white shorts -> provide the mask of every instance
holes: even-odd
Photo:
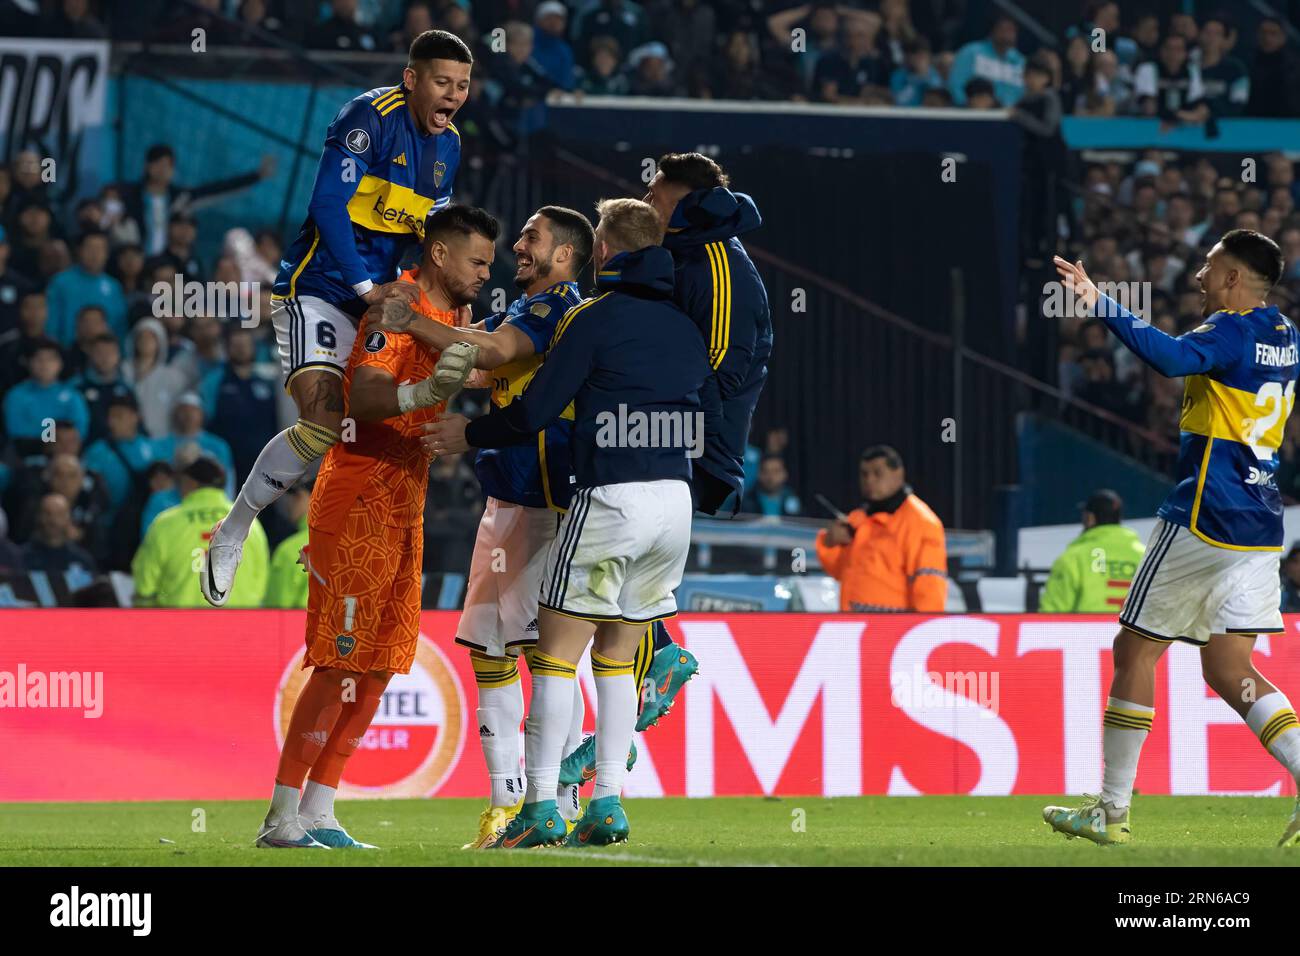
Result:
[[[1207,645],[1211,634],[1249,634],[1282,632],[1284,628],[1280,608],[1280,551],[1242,551],[1213,546],[1198,538],[1186,528],[1158,519],[1120,615],[1120,624],[1146,637],[1163,642],[1179,640],[1199,646]]]
[[[624,483],[577,490],[551,547],[542,581],[540,606],[572,616],[597,621],[619,620],[632,624],[644,624],[677,614],[674,592],[681,582],[689,548],[692,514],[691,488],[685,481],[670,480]]]
[[[479,525],[472,558],[464,607],[456,632],[455,642],[493,657],[517,655],[524,645],[536,643],[538,598],[543,569],[548,551],[556,535],[558,513],[546,508],[527,507],[489,497]]]
[[[300,296],[273,299],[271,313],[287,391],[290,382],[299,371],[316,368],[331,370],[341,376],[346,368],[356,335],[354,320],[336,306],[317,297]]]

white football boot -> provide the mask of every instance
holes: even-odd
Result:
[[[265,821],[256,841],[256,846],[262,848],[315,848],[330,849],[327,845],[315,839],[304,828],[295,814],[274,823]]]
[[[214,607],[221,607],[227,603],[236,573],[242,558],[243,542],[229,543],[224,542],[218,543],[218,533],[221,525],[219,521],[213,530],[211,539],[199,572],[201,591],[206,601]]]

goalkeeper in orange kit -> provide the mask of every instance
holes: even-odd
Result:
[[[351,838],[335,817],[334,800],[345,763],[361,742],[393,673],[408,673],[415,659],[419,622],[424,508],[430,458],[421,445],[422,425],[433,420],[472,372],[478,348],[460,342],[439,353],[384,326],[381,304],[367,313],[359,330],[344,380],[345,414],[356,421],[355,439],[334,445],[324,460],[313,492],[308,519],[309,539],[305,563],[310,576],[304,665],[314,669],[294,707],[276,775],[272,803],[256,842],[261,847],[369,847]],[[481,209],[452,205],[426,219],[421,265],[402,276],[421,290],[414,309],[436,321],[453,326],[458,309],[474,301],[488,277],[500,225]]]

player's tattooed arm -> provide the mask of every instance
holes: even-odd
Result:
[[[464,342],[479,347],[474,367],[490,370],[534,353],[535,347],[528,335],[510,325],[504,324],[495,331],[488,332],[480,328],[449,326],[418,314],[405,303],[398,300],[389,299],[367,311],[367,319],[372,327],[391,332],[408,334],[430,349],[441,351],[458,342]]]

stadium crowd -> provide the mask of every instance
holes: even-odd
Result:
[[[1080,16],[1053,51],[1004,13],[987,20],[990,5],[954,0],[853,0],[801,3],[758,0],[437,0],[334,0],[318,4],[273,0],[206,0],[188,6],[147,0],[133,7],[157,7],[156,16],[132,14],[117,21],[90,0],[47,0],[45,16],[18,17],[16,5],[5,25],[52,36],[133,38],[190,43],[193,28],[204,27],[210,44],[268,45],[282,40],[322,51],[404,54],[414,36],[430,27],[452,31],[474,47],[487,108],[508,126],[535,130],[547,92],[559,90],[599,95],[672,96],[751,100],[789,100],[862,105],[1011,107],[1034,92],[1030,64],[1049,72],[1063,113],[1095,116],[1158,115],[1172,122],[1202,122],[1213,116],[1300,116],[1300,59],[1282,21],[1268,16],[1252,20],[1254,35],[1244,36],[1232,14],[1217,12],[1201,19],[1181,11],[1162,21],[1149,4],[1088,0],[1076,4]],[[1107,37],[1104,51],[1091,49],[1097,28]]]

